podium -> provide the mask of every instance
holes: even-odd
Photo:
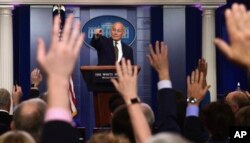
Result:
[[[88,91],[93,92],[94,98],[93,96],[94,101],[95,121],[96,127],[101,127],[107,125],[109,125],[111,120],[111,115],[109,109],[109,104],[108,106],[109,99],[112,95],[113,94],[117,94],[117,92],[110,80],[112,78],[117,78],[117,75],[115,66],[81,66],[80,68],[83,78],[86,82]]]

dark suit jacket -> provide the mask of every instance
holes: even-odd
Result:
[[[186,117],[184,125],[184,136],[188,139],[196,143],[204,143],[206,142],[208,138],[204,127],[202,122],[201,121],[199,117],[193,116],[188,116],[190,117]]]
[[[12,115],[9,115],[8,113],[1,111],[0,112],[0,135],[10,130],[10,126],[12,119]]]
[[[103,36],[99,37],[101,38],[96,39],[93,37],[91,42],[91,46],[92,46],[97,50],[98,58],[98,65],[115,65],[115,55],[113,42],[112,38],[107,38]],[[122,44],[123,57],[130,60],[132,64],[134,64],[133,57],[133,51],[131,47],[123,43]]]
[[[39,89],[30,89],[29,94],[29,99],[34,98],[40,97],[39,96],[40,92]]]
[[[202,122],[199,117],[193,116],[188,116],[190,117],[186,117],[184,125],[184,136],[188,139],[194,142],[195,143],[229,143],[229,139],[228,137],[217,139],[219,138],[214,138],[213,136],[209,137],[209,135]]]
[[[42,135],[41,142],[42,143],[80,143],[79,138],[79,134],[75,127],[74,129],[72,126],[72,125],[66,122],[62,121],[50,121],[46,123],[45,123]]]
[[[180,128],[177,122],[177,118],[176,101],[176,93],[174,89],[170,88],[164,88],[158,91],[158,118],[156,122],[155,123],[154,129],[154,133],[165,132],[174,132],[178,133],[180,132]]]

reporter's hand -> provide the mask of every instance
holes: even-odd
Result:
[[[17,85],[14,85],[12,89],[12,93],[13,105],[15,106],[19,104],[20,102],[20,100],[23,94],[21,86]]]
[[[31,84],[34,84],[35,87],[38,87],[40,84],[43,78],[41,73],[39,69],[37,68],[35,68],[31,73]]]
[[[137,66],[132,67],[130,60],[125,61],[124,57],[122,60],[122,64],[120,65],[117,61],[116,64],[116,70],[118,75],[118,79],[111,79],[111,81],[117,90],[122,96],[128,106],[127,107],[130,118],[135,136],[136,142],[139,143],[145,143],[151,135],[151,132],[148,124],[144,115],[140,104],[131,104],[131,99],[138,97],[137,92],[137,76],[138,70]]]
[[[197,68],[196,70],[192,72],[191,77],[189,75],[187,78],[187,84],[188,92],[187,90],[188,96],[188,97],[192,97],[197,99],[197,101],[196,105],[198,106],[201,101],[204,97],[206,93],[210,87],[210,85],[205,87],[203,87],[203,80],[204,76],[202,72],[200,74]]]
[[[73,15],[69,15],[66,20],[62,35],[62,39],[59,41],[60,21],[59,16],[55,17],[52,31],[52,35],[50,47],[49,51],[46,53],[44,40],[40,39],[38,41],[38,51],[37,49],[38,54],[37,58],[39,63],[48,76],[48,106],[50,108],[62,108],[69,112],[70,112],[68,93],[69,94],[68,87],[69,89],[69,81],[77,59],[84,39],[83,33],[80,33],[80,21],[76,22],[72,30]]]
[[[223,40],[217,37],[214,41],[219,50],[221,50],[228,59],[233,61],[248,68],[250,67],[250,12],[247,11],[244,5],[240,4],[233,4],[231,9],[227,9],[225,13],[226,22],[230,43],[231,44],[228,44]]]
[[[122,60],[122,64],[120,65],[117,61],[116,64],[116,68],[118,76],[118,79],[111,79],[111,81],[117,90],[122,96],[123,98],[126,102],[133,98],[136,98],[137,96],[137,76],[138,70],[137,66],[132,67],[130,60],[125,61],[124,57]]]
[[[207,75],[207,64],[206,60],[202,58],[203,59],[199,59],[198,63],[198,67],[197,68],[200,74],[202,72],[204,77],[203,80],[203,87],[206,87],[207,85],[207,79],[206,81]]]
[[[41,39],[38,40],[38,54],[37,58],[39,63],[49,76],[54,77],[69,78],[72,72],[81,47],[83,42],[84,37],[82,33],[78,32],[80,31],[80,21],[76,22],[71,33],[71,25],[73,22],[73,15],[70,15],[66,20],[62,35],[62,40],[59,40],[59,39],[58,35],[60,27],[60,21],[59,16],[55,17],[53,29],[52,33],[52,37],[51,42],[50,49],[46,54],[46,50],[44,41]]]
[[[164,44],[164,42],[159,43],[159,41],[156,41],[155,46],[155,51],[151,44],[149,45],[149,49],[150,53],[147,55],[149,63],[154,69],[158,72],[159,80],[170,80],[169,71],[168,54],[168,50],[167,45]]]

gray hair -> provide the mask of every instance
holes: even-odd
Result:
[[[145,117],[150,127],[152,128],[154,121],[155,123],[155,118],[154,113],[152,109],[149,105],[145,103],[141,103],[142,110]]]
[[[0,88],[0,109],[3,109],[11,107],[10,106],[10,95],[9,91],[3,88]]]
[[[151,137],[146,143],[192,143],[180,135],[179,134],[171,133],[158,133],[160,134],[156,134],[156,135]]]

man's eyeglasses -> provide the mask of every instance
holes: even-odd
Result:
[[[121,29],[112,29],[112,32],[116,32],[120,33],[124,31]]]

